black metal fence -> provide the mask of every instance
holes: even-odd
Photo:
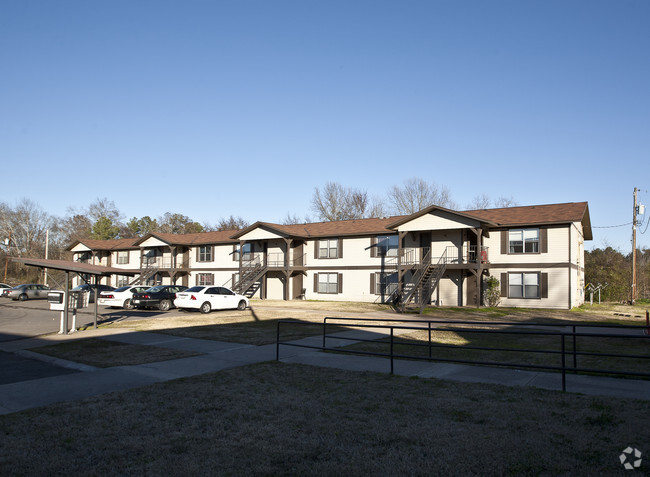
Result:
[[[314,322],[305,322],[282,320],[277,323],[276,350],[276,361],[280,358],[280,345],[390,358],[390,373],[394,373],[394,359],[403,359],[529,369],[548,370],[562,373],[562,390],[566,391],[566,373],[581,374],[619,375],[650,378],[650,373],[630,369],[616,370],[578,367],[578,358],[583,356],[618,359],[633,359],[650,360],[650,326],[604,324],[556,324],[523,322],[493,322],[389,319],[325,317],[322,324],[322,344],[318,346],[292,341],[281,341],[281,328],[288,326],[314,325]],[[557,347],[553,349],[540,349],[454,345],[437,343],[431,338],[434,332],[548,337],[552,340],[557,339]],[[434,356],[432,351],[437,348],[461,349],[489,352],[505,352],[556,355],[559,359],[557,365],[515,362],[491,361]],[[578,346],[595,338],[621,340],[621,348],[625,349],[626,340],[640,340],[649,347],[647,352],[642,354],[614,353],[580,350]],[[382,352],[326,346],[328,337],[343,341],[381,343],[384,338],[388,351]],[[335,325],[339,331],[342,326],[358,330],[379,331],[383,336],[371,339],[327,334],[328,327]],[[404,341],[395,336],[395,330],[428,332],[428,342]],[[428,348],[428,356],[396,353],[395,347],[399,345]],[[392,324],[378,324],[388,322]]]

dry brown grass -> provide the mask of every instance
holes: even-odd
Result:
[[[0,417],[0,475],[183,475],[348,475],[626,475],[617,457],[629,444],[649,455],[650,428],[647,424],[647,402],[583,396],[526,388],[459,383],[273,363],[267,363],[115,393],[75,403],[64,403]],[[647,473],[646,461],[640,471]]]
[[[125,366],[157,362],[199,355],[195,352],[152,346],[129,344],[99,339],[83,339],[52,345],[45,346],[31,349],[31,351],[54,357],[97,367],[104,367]]]

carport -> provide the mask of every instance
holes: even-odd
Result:
[[[61,260],[24,258],[12,258],[13,262],[21,263],[25,265],[63,271],[65,272],[64,301],[64,334],[68,334],[68,327],[69,299],[70,291],[69,287],[70,279],[70,273],[77,273],[82,280],[86,281],[84,275],[90,275],[93,279],[93,283],[88,284],[93,288],[95,293],[94,312],[94,328],[97,329],[98,297],[97,289],[98,279],[102,277],[116,275],[134,276],[139,274],[140,270],[130,270],[89,264],[78,262]]]

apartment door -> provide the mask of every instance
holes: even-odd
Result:
[[[304,299],[305,291],[303,287],[303,274],[301,273],[292,277],[292,299]]]

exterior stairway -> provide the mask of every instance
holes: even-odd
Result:
[[[410,280],[404,283],[401,291],[396,291],[392,301],[394,306],[401,308],[403,312],[405,307],[413,301],[418,304],[422,313],[426,304],[437,287],[442,276],[446,270],[447,256],[446,250],[435,265],[431,263],[430,248],[424,255],[420,264],[412,276]]]
[[[257,258],[243,263],[242,264],[239,280],[232,285],[232,290],[237,293],[244,295],[250,298],[256,293],[260,286],[259,280],[267,271],[267,267]]]
[[[144,284],[147,280],[156,274],[159,270],[159,268],[154,266],[150,266],[145,269],[137,276],[133,280],[128,283],[129,286],[138,285]]]

